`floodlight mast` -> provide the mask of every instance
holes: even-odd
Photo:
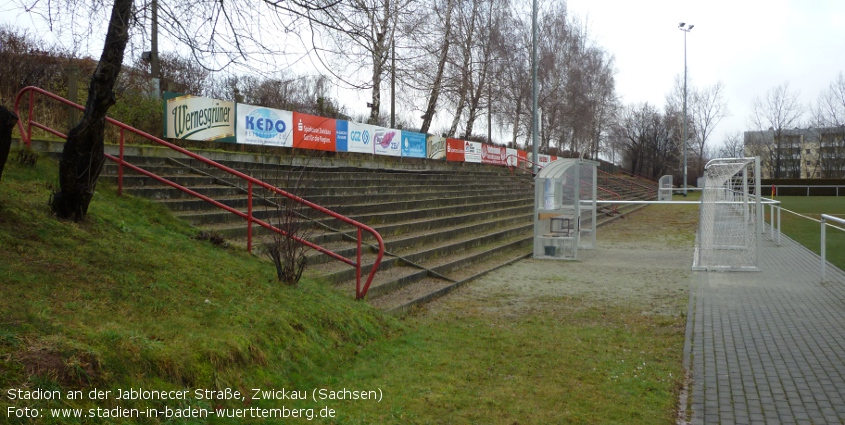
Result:
[[[682,138],[683,148],[683,196],[687,197],[687,179],[688,181],[687,172],[687,50],[686,35],[693,29],[694,25],[691,24],[687,26],[684,22],[680,22],[678,28],[678,29],[684,32],[684,76],[683,99],[683,134]]]

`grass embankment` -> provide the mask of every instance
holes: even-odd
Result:
[[[294,289],[276,283],[271,265],[245,253],[226,249],[193,238],[198,232],[148,200],[117,196],[111,187],[100,184],[86,220],[79,224],[56,220],[48,211],[49,184],[56,181],[57,164],[42,157],[35,169],[15,163],[11,154],[0,187],[0,378],[0,423],[104,423],[105,419],[50,418],[50,407],[104,408],[225,407],[281,407],[282,402],[196,400],[174,401],[148,400],[116,400],[116,389],[174,390],[187,388],[248,390],[252,388],[307,388],[318,369],[335,370],[364,346],[401,329],[397,321],[322,284],[306,280]],[[62,399],[50,401],[12,400],[7,390],[61,390]],[[9,418],[8,406],[42,408],[40,420]],[[94,388],[113,391],[107,400],[88,400],[88,391]],[[115,420],[121,423],[165,423],[165,418]],[[85,400],[67,400],[67,390],[83,390]],[[215,421],[215,423],[243,423],[243,419]]]
[[[55,163],[42,160],[35,170],[10,162],[0,186],[0,306],[0,390],[0,423],[106,423],[105,418],[51,419],[50,407],[109,408],[232,408],[332,408],[337,417],[314,422],[340,424],[424,424],[673,423],[682,370],[681,362],[688,267],[694,220],[682,207],[651,207],[620,222],[609,241],[629,245],[615,251],[618,259],[651,247],[682,246],[666,258],[682,258],[671,270],[610,261],[605,256],[574,263],[523,262],[529,270],[549,272],[539,277],[493,273],[507,285],[490,288],[484,279],[410,316],[401,324],[316,282],[304,281],[298,289],[279,286],[269,265],[250,256],[192,239],[196,231],[147,200],[115,196],[112,188],[100,186],[86,223],[59,222],[48,213],[46,182],[55,181]],[[381,391],[382,401],[360,400],[292,401],[288,400],[195,400],[193,388],[220,390],[230,388],[251,394],[251,388],[306,391],[314,389]],[[83,390],[83,400],[26,401],[8,399],[6,389]],[[109,419],[108,423],[308,423],[303,419],[145,419]],[[150,390],[192,390],[187,400],[115,400],[116,389],[139,388]],[[506,283],[542,283],[549,288],[581,288],[575,291],[528,295]],[[40,420],[8,418],[8,406],[43,408]],[[113,391],[106,400],[86,399],[93,388]],[[648,289],[658,279],[663,285]]]
[[[845,218],[845,197],[818,196],[814,197],[788,196],[779,196],[775,199],[780,201],[784,208],[818,220],[822,214],[834,215],[840,218]],[[820,226],[818,222],[806,219],[787,212],[781,212],[781,228],[783,233],[816,253],[820,255]],[[827,244],[826,259],[841,269],[845,270],[845,232],[829,227],[826,231],[826,240]],[[768,223],[769,208],[765,208]]]

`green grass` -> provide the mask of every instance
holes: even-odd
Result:
[[[819,197],[779,196],[775,199],[782,203],[783,208],[820,220],[820,214],[836,215],[841,218],[845,217],[845,197]],[[781,228],[783,233],[816,253],[820,255],[820,223],[785,212],[781,212]],[[827,260],[841,269],[845,269],[845,232],[828,226],[826,230],[826,239],[827,245],[826,254]],[[769,208],[765,208],[768,223]]]
[[[334,370],[364,346],[401,330],[401,324],[363,303],[354,301],[321,283],[307,280],[294,288],[277,284],[271,265],[243,252],[224,249],[192,238],[197,232],[159,206],[145,200],[117,196],[111,187],[100,184],[86,220],[78,224],[54,219],[47,205],[50,184],[56,180],[56,163],[42,158],[34,169],[10,161],[0,183],[0,339],[0,388],[103,389],[142,387],[149,389],[203,388],[212,389],[234,389],[299,387],[320,368]],[[166,402],[64,401],[23,403],[32,407],[163,407]],[[5,421],[8,405],[16,404],[3,393],[0,399],[0,422]],[[78,423],[103,423],[95,418]],[[275,402],[258,403],[275,408]],[[191,403],[208,407],[209,402]],[[241,423],[237,420],[218,423]]]
[[[100,184],[87,220],[79,224],[57,221],[48,210],[49,184],[56,181],[56,163],[42,159],[34,169],[10,161],[0,184],[0,353],[0,423],[105,423],[103,419],[7,419],[7,406],[97,408],[195,407],[332,408],[337,417],[313,422],[340,424],[493,424],[604,423],[633,424],[673,423],[681,372],[684,315],[646,315],[641,305],[613,306],[587,298],[557,297],[538,300],[527,311],[514,315],[491,309],[490,300],[466,300],[447,313],[418,312],[399,322],[323,284],[306,279],[298,288],[284,287],[275,282],[271,265],[243,252],[224,249],[193,239],[197,232],[159,206],[142,199],[116,196],[112,187]],[[326,389],[381,390],[383,400],[265,401],[128,401],[108,400],[12,401],[5,394],[7,388],[76,390],[140,388],[157,390],[230,388],[251,393],[251,388],[298,390]],[[688,227],[695,217],[676,209],[668,216],[640,213],[666,225],[661,235],[684,246],[691,243]],[[110,419],[110,423],[302,423],[306,420]],[[682,310],[687,298],[674,293],[667,302]]]

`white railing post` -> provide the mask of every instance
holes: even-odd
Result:
[[[821,245],[820,249],[821,263],[821,282],[823,283],[825,280],[826,256],[826,242],[825,215],[823,214],[820,219],[821,231]]]
[[[841,225],[845,225],[845,220],[837,217],[825,214],[821,214],[820,222],[821,228],[821,245],[820,249],[821,263],[821,277],[823,283],[826,277],[826,221],[832,221]],[[841,228],[834,226],[836,229],[843,230]]]

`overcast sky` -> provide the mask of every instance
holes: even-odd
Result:
[[[801,102],[808,106],[845,70],[845,0],[568,0],[569,12],[587,22],[588,29],[598,44],[615,55],[617,91],[624,103],[648,102],[660,106],[664,106],[666,94],[672,90],[675,77],[683,75],[684,51],[684,34],[677,27],[681,21],[695,26],[687,35],[687,57],[690,86],[709,86],[721,81],[724,85],[725,100],[731,115],[719,124],[710,142],[720,146],[725,134],[747,130],[754,97],[764,97],[768,89],[789,81],[790,88],[799,92]]]
[[[684,33],[677,27],[682,22],[696,26],[687,36],[688,67],[691,87],[711,86],[721,80],[730,115],[718,125],[709,143],[720,145],[726,134],[747,130],[754,97],[765,96],[766,91],[787,81],[791,89],[799,92],[801,102],[808,107],[834,80],[840,72],[845,72],[845,0],[567,0],[570,14],[584,21],[596,43],[615,56],[617,91],[624,103],[648,102],[662,108],[676,77],[683,75]],[[19,11],[9,13],[14,4],[11,0],[0,0],[0,21],[32,28],[38,20]],[[358,112],[369,99],[369,92],[344,95],[351,110]]]

